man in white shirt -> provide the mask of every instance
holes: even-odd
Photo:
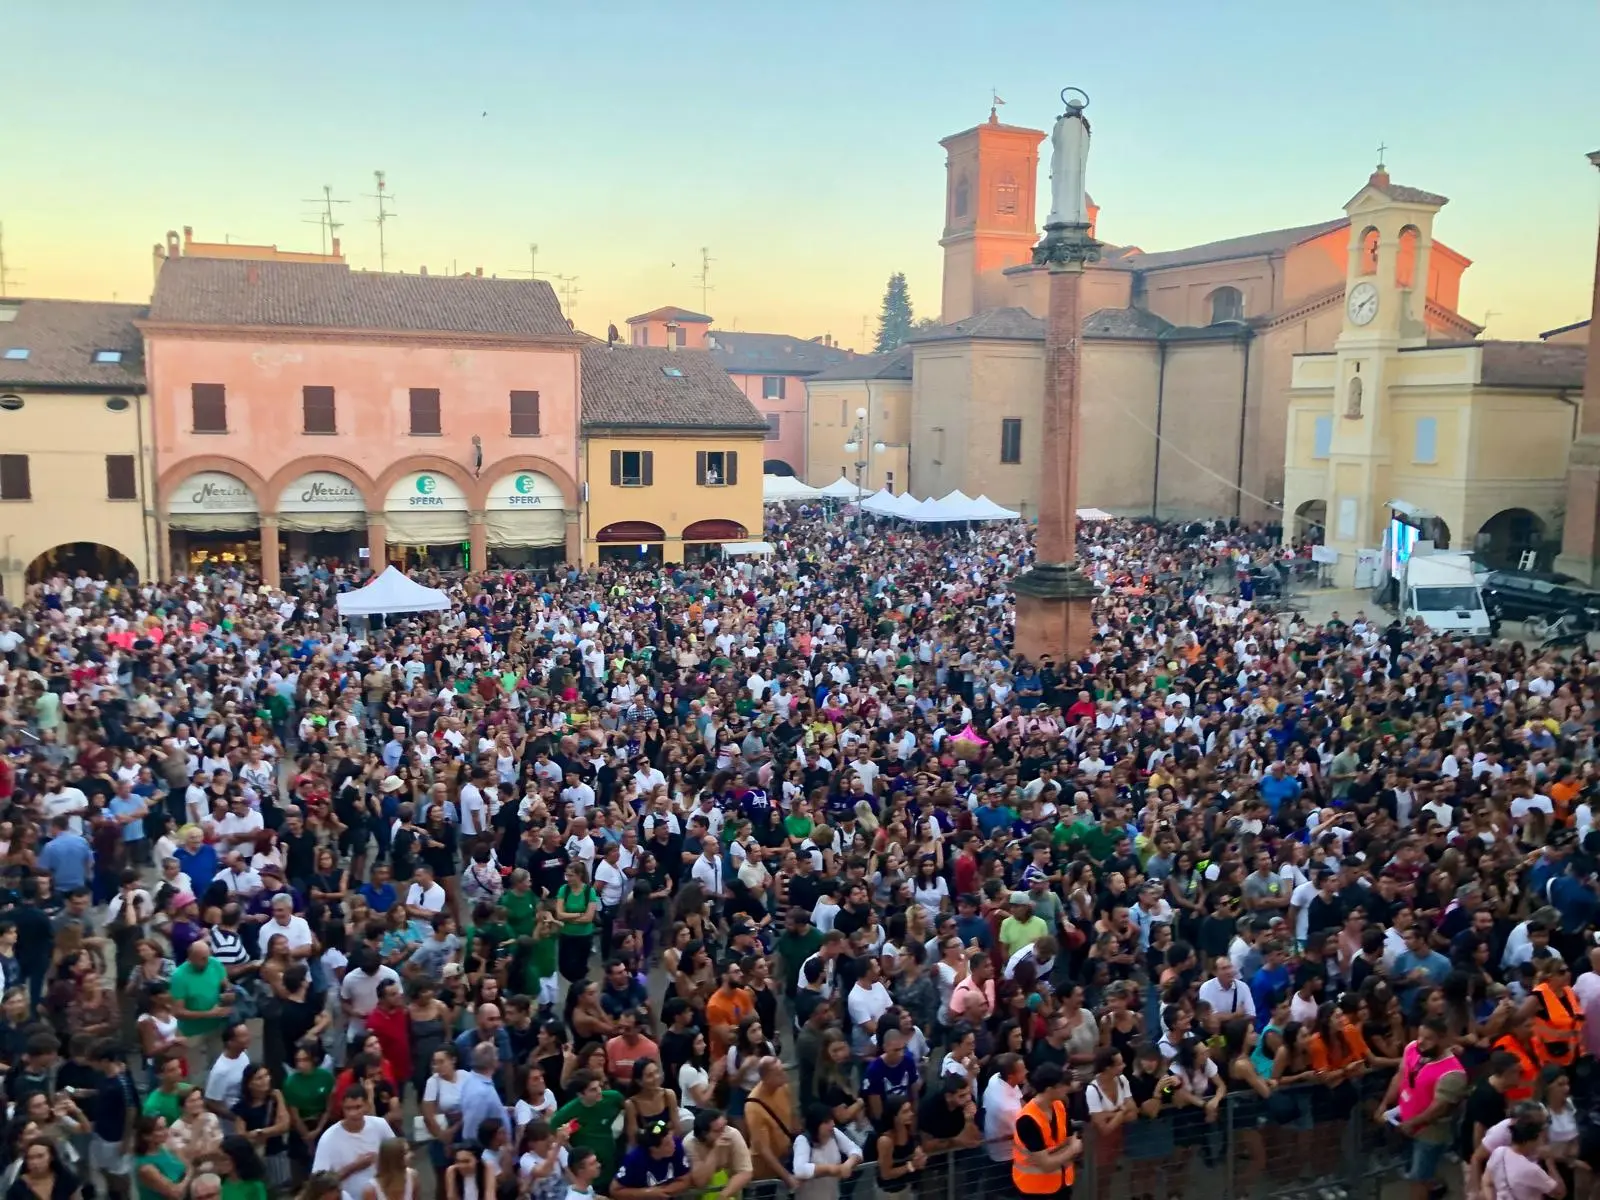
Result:
[[[207,1072],[204,1088],[204,1097],[209,1108],[220,1116],[227,1115],[231,1120],[233,1106],[241,1097],[243,1079],[251,1063],[247,1051],[251,1040],[249,1026],[241,1021],[230,1025],[225,1031],[222,1054],[212,1062]]]
[[[982,1098],[984,1140],[991,1162],[1010,1162],[1013,1156],[1013,1133],[1017,1117],[1023,1105],[1022,1086],[1027,1077],[1026,1064],[1020,1056],[1006,1052],[996,1059],[997,1069],[988,1082]]]
[[[365,1018],[376,1007],[378,988],[386,981],[401,985],[400,977],[392,968],[381,963],[375,951],[364,948],[355,954],[354,963],[346,973],[340,985],[340,996],[348,1021],[349,1034],[353,1037],[362,1036],[366,1030]]]
[[[331,1171],[339,1177],[343,1200],[362,1200],[374,1178],[378,1149],[394,1134],[387,1121],[370,1113],[365,1093],[360,1088],[350,1088],[340,1101],[341,1121],[327,1128],[318,1139],[312,1172]]]
[[[486,803],[481,786],[486,782],[486,774],[483,768],[473,768],[470,781],[460,788],[458,805],[460,820],[460,833],[462,837],[471,837],[483,832],[486,827]]]
[[[589,808],[595,804],[596,797],[593,788],[582,780],[576,770],[568,770],[565,775],[566,786],[559,795],[563,803],[572,805],[574,817],[583,817]]]
[[[1239,980],[1234,962],[1227,956],[1219,956],[1214,963],[1215,977],[1206,980],[1201,986],[1198,997],[1200,1001],[1208,1004],[1213,1012],[1220,1014],[1224,1021],[1236,1015],[1254,1018],[1256,1014],[1255,1002],[1249,987]]]
[[[708,836],[702,841],[702,853],[695,861],[691,869],[691,877],[702,885],[708,898],[715,904],[725,898],[725,887],[723,875],[723,865],[720,853],[720,846],[716,838]]]
[[[47,822],[59,816],[68,816],[70,830],[77,834],[83,834],[82,816],[88,812],[89,804],[86,794],[76,786],[57,780],[54,787],[43,796],[43,801]]]
[[[1583,1008],[1584,1016],[1584,1038],[1587,1051],[1592,1057],[1600,1052],[1600,946],[1593,946],[1588,951],[1590,970],[1579,976],[1571,985]]]
[[[260,944],[264,951],[273,936],[283,936],[287,942],[291,957],[297,959],[308,958],[314,950],[315,938],[306,920],[293,912],[293,898],[287,894],[279,894],[272,898],[272,917],[262,928],[260,934]]]
[[[256,835],[264,829],[264,821],[262,815],[250,807],[244,795],[236,795],[230,801],[229,812],[216,826],[218,840],[228,849],[240,849],[247,857],[253,853]]]
[[[445,890],[436,882],[431,867],[419,863],[415,870],[412,882],[406,893],[405,904],[410,920],[430,923],[436,913],[443,911],[447,897]]]

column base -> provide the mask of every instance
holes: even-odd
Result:
[[[1015,650],[1017,654],[1036,663],[1046,654],[1058,662],[1077,659],[1087,652],[1098,627],[1092,612],[1093,602],[1100,590],[1082,574],[1075,564],[1040,563],[1013,581],[1016,598]]]

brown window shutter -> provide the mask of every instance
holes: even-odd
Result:
[[[786,376],[778,376],[778,399],[786,399]]]
[[[610,467],[611,485],[620,487],[622,480],[622,450],[610,450]]]
[[[510,394],[510,436],[539,436],[540,430],[539,391],[512,390]]]
[[[727,485],[733,485],[737,483],[737,462],[738,456],[736,451],[726,451],[724,455],[724,471],[725,477],[723,482]]]
[[[442,431],[440,401],[440,393],[438,389],[422,388],[412,388],[410,392],[410,431],[412,435],[439,435]]]
[[[641,473],[643,486],[653,486],[653,451],[648,451],[641,452]]]
[[[225,384],[197,383],[191,385],[193,431],[197,433],[227,433],[226,396]]]
[[[334,388],[327,386],[304,386],[303,391],[303,414],[304,432],[308,434],[333,434],[337,432]]]
[[[0,455],[0,500],[31,500],[31,484],[29,459],[28,455],[10,454]]]
[[[697,485],[704,486],[707,481],[707,452],[703,451],[696,452],[696,479]]]
[[[106,455],[107,500],[134,500],[138,498],[135,470],[135,458],[131,455]]]

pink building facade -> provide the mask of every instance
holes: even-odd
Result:
[[[541,282],[353,273],[343,266],[177,259],[163,265],[144,330],[157,472],[156,497],[163,567],[179,574],[206,560],[258,562],[264,579],[275,584],[283,568],[310,558],[356,566],[419,561],[477,569],[579,559],[578,423],[581,339],[571,333],[547,284]]]

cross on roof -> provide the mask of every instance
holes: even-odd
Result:
[[[1379,170],[1384,167],[1384,156],[1388,148],[1385,143],[1381,143],[1377,149],[1378,161]]]

